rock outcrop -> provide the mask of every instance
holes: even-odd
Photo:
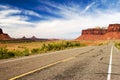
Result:
[[[107,29],[100,28],[96,28],[90,29],[82,30],[82,35],[75,40],[107,40],[120,39],[120,24],[110,24]]]
[[[0,29],[0,40],[10,40],[11,38],[8,34],[4,33],[3,32],[1,28]]]

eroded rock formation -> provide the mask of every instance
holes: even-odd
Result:
[[[108,31],[105,29],[99,29],[95,28],[97,29],[90,29],[84,30],[82,31],[82,35],[92,34],[93,35],[102,35],[106,33]]]
[[[0,34],[3,34],[3,32],[1,28],[0,29]]]
[[[96,28],[90,29],[82,30],[82,35],[75,40],[107,40],[116,39],[120,39],[120,24],[110,24],[107,29],[100,28]]]
[[[10,40],[11,39],[9,35],[5,33],[4,34],[1,28],[0,29],[0,40]]]

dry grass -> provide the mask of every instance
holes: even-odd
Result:
[[[5,43],[1,42],[0,45],[0,59],[15,57],[24,56],[28,56],[34,54],[39,54],[48,52],[62,50],[71,48],[76,47],[81,47],[91,45],[95,45],[100,46],[108,43],[110,41],[72,41],[68,40],[70,41],[60,40],[62,41],[58,40],[60,41],[49,41],[39,42],[41,41],[33,42],[3,42]]]
[[[28,48],[26,49],[32,50],[34,48],[40,48],[43,44],[56,43],[60,43],[63,41],[47,41],[43,42],[29,42],[15,43],[0,43],[0,47],[7,47],[8,50],[22,50],[24,48]],[[107,44],[108,43],[107,39],[106,41],[87,41],[83,40],[85,41],[80,41],[80,43],[88,45],[100,45]]]
[[[18,42],[20,43],[16,42],[18,43],[13,42],[15,43],[11,42],[13,43],[10,42],[0,43],[0,59],[10,58],[12,57],[27,56],[34,54],[39,54],[48,52],[62,50],[75,47],[82,47],[87,45],[85,44],[83,44],[79,42],[73,41],[47,41],[43,42]]]
[[[32,50],[34,48],[40,48],[43,44],[47,44],[46,45],[50,43],[60,43],[64,41],[60,40],[58,41],[47,41],[39,42],[41,41],[33,42],[27,42],[13,43],[0,43],[0,47],[7,47],[8,50],[20,50],[20,51],[24,49],[22,48],[28,48],[26,49]]]
[[[23,47],[25,47],[29,49],[30,50],[34,48],[36,48],[40,47],[43,43],[44,42],[28,42],[26,43],[0,43],[0,47],[7,47],[8,50],[19,50]]]
[[[110,43],[109,42],[108,40],[99,40],[95,41],[91,40],[81,40],[80,42],[87,45],[94,46],[98,46],[106,44]]]

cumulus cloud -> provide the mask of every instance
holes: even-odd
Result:
[[[12,8],[11,6],[4,5],[0,5],[0,27],[4,29],[4,31],[11,35],[13,37],[22,37],[24,33],[25,36],[27,32],[27,36],[28,35],[31,33],[26,31],[30,31],[32,29],[30,28],[35,26],[35,24],[26,20],[29,20],[29,17],[28,16],[24,16],[26,15],[30,15],[34,16],[41,17],[39,14],[29,10],[21,10],[16,8]],[[18,15],[20,14],[22,14],[20,13],[25,14],[23,15]]]
[[[4,27],[3,27],[6,31],[7,32],[13,37],[21,37],[23,36],[30,37],[34,35],[37,37],[42,38],[51,38],[68,39],[74,39],[80,35],[82,29],[91,28],[97,26],[106,27],[109,25],[107,24],[116,23],[120,23],[120,18],[119,20],[120,14],[120,13],[118,9],[114,8],[110,8],[102,9],[98,7],[100,5],[99,2],[95,1],[90,3],[84,7],[83,7],[79,4],[75,3],[71,3],[71,5],[59,4],[54,3],[56,2],[49,3],[51,2],[42,2],[45,4],[49,6],[49,7],[45,7],[43,8],[47,11],[45,12],[51,13],[62,16],[64,18],[56,18],[48,16],[44,16],[48,18],[47,20],[43,20],[43,21],[40,20],[32,22],[28,21],[29,19],[29,17],[25,15],[23,16],[20,15],[14,16],[11,14],[16,14],[21,13],[22,10],[18,9],[11,9],[10,7],[6,6],[1,6],[0,8],[6,8],[0,11],[1,16],[0,17],[0,21],[1,25],[6,26]],[[45,17],[33,11],[25,10],[24,14],[31,15],[39,17]],[[56,8],[56,10],[51,9],[50,7],[52,7]],[[105,0],[101,3],[106,3],[106,0]]]
[[[105,27],[109,26],[108,25],[108,24],[113,23],[119,23],[120,21],[119,16],[120,18],[120,14],[119,13],[107,14],[109,13],[104,14],[106,13],[101,13],[101,15],[100,13],[98,17],[97,14],[95,17],[91,16],[81,16],[77,18],[73,18],[68,20],[69,19],[63,20],[62,19],[60,20],[47,21],[37,24],[37,26],[35,30],[35,31],[39,33],[36,34],[34,31],[34,34],[38,35],[42,36],[40,37],[51,38],[63,38],[72,39],[70,38],[74,39],[79,36],[82,29],[91,28],[98,26]],[[96,17],[97,15],[97,19]],[[76,32],[78,33],[75,33]]]
[[[36,26],[40,26],[34,31],[38,30],[39,33],[35,35],[39,35],[38,34],[42,37],[42,36],[46,38],[48,37],[49,38],[53,38],[51,37],[58,38],[67,38],[71,39],[70,38],[74,39],[78,36],[79,36],[82,29],[91,28],[98,26],[105,27],[107,27],[109,24],[114,23],[120,23],[120,18],[119,20],[120,15],[119,11],[109,8],[105,10],[102,10],[96,7],[97,2],[93,2],[87,5],[86,6],[86,7],[82,9],[80,5],[76,6],[78,7],[66,5],[60,5],[58,6],[57,4],[48,2],[45,2],[45,4],[49,4],[47,5],[60,9],[58,10],[61,10],[56,13],[55,11],[55,13],[63,16],[65,18],[61,19],[53,19],[52,21],[50,20],[51,21],[37,22],[40,23]],[[87,12],[88,10],[92,10],[90,9],[94,9],[94,12]],[[50,8],[48,12],[53,12],[54,14],[54,11],[50,11]],[[74,4],[72,5],[76,5],[78,4]]]

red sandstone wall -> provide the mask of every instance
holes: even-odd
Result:
[[[75,40],[107,40],[116,39],[120,39],[120,24],[110,24],[108,27],[108,29],[97,29],[93,28],[93,29],[82,30],[82,35]]]
[[[86,29],[88,30],[83,30],[82,33],[82,35],[87,35],[89,34],[92,35],[90,34],[95,35],[102,35],[108,32],[107,31],[106,29]]]
[[[120,24],[111,24],[108,26],[108,30],[106,31],[111,32],[120,32]]]

